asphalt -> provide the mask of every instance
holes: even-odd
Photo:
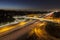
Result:
[[[0,37],[0,40],[15,40],[20,37],[29,32],[30,31],[32,31],[30,30],[37,26],[37,24],[41,21],[36,20],[34,21],[33,21],[30,23],[26,24],[23,28],[18,28],[20,27],[15,28],[15,30],[8,32],[6,32],[8,33]]]

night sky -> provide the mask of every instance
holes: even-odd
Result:
[[[43,10],[48,9],[60,9],[60,1],[58,0],[0,0],[0,9],[27,9],[25,8],[31,9],[29,8],[34,9],[38,9],[42,10],[43,8]]]

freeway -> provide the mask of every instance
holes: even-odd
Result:
[[[21,28],[25,25],[31,22],[32,21],[34,20],[26,20],[28,21],[24,20],[24,21],[20,21],[17,23],[13,23],[9,25],[6,25],[2,27],[0,27],[0,36],[1,36],[8,32],[12,31],[12,29],[15,30],[14,28],[18,27]],[[18,21],[18,20],[17,19],[17,21]]]
[[[25,25],[21,28],[17,27],[11,30],[13,30],[13,31],[6,32],[8,33],[0,37],[0,40],[15,40],[19,37],[20,37],[30,31],[32,31],[30,30],[37,26],[37,24],[41,21],[36,20],[34,21],[33,21]],[[16,30],[14,30],[14,29],[15,29]]]
[[[31,17],[22,16],[18,17],[13,17],[17,19],[18,18],[20,18],[31,19],[43,21],[47,21],[50,22],[59,23],[60,25],[60,19],[55,19],[57,18],[53,19],[52,17],[52,19],[40,18],[36,17],[38,18],[34,17]]]
[[[54,13],[55,12],[59,12],[57,11],[53,11],[53,12],[46,14],[43,16],[39,18],[40,17],[34,17],[24,16],[20,16],[14,17],[12,18],[18,19],[19,18],[30,19],[35,19],[36,21],[36,19],[41,21],[45,21],[52,22],[60,24],[60,18],[56,19],[58,18],[53,19],[55,18],[51,18],[51,19],[47,17],[51,17]],[[35,14],[35,16],[36,16],[36,15]]]
[[[7,30],[9,31],[4,33],[2,32],[4,34],[1,35],[0,33],[0,40],[15,40],[20,37],[24,35],[30,31],[32,31],[30,30],[36,27],[39,22],[40,24],[40,21],[47,21],[56,23],[60,23],[60,20],[58,20],[58,21],[54,19],[55,20],[51,19],[47,19],[43,17],[40,18],[36,17],[38,18],[34,17],[29,17],[23,16],[19,16],[19,18],[31,19],[35,19],[35,22],[34,20],[29,22],[29,23],[26,24],[20,27],[20,25],[16,25],[18,26],[14,25],[15,27],[9,30]],[[54,12],[51,13],[46,15],[45,17],[46,17],[51,14]],[[40,35],[43,31],[42,32],[40,31],[41,32],[38,31]],[[35,30],[36,34],[37,34],[36,28]],[[14,18],[18,20],[18,16],[17,18]],[[43,35],[42,33],[41,37]],[[38,34],[38,36],[39,36],[39,35]]]

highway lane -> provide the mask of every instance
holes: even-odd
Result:
[[[0,40],[15,40],[19,37],[20,37],[30,31],[32,31],[30,30],[37,26],[37,24],[41,21],[36,20],[34,21],[32,21],[32,22],[25,25],[23,26],[25,27],[21,28],[18,27],[14,29],[16,30],[12,31],[6,35],[1,37],[0,36]]]
[[[12,29],[13,29],[19,26],[19,28],[23,28],[21,27],[27,23],[28,22],[19,22],[19,23],[6,26],[5,26],[1,28],[0,29],[0,37],[6,33],[12,31]]]
[[[22,18],[29,19],[33,19],[37,20],[44,21],[52,22],[60,24],[60,18],[51,18],[53,19],[45,18],[40,18],[36,17],[38,18],[34,17],[30,17],[22,16],[20,17],[14,17],[17,18]]]
[[[6,25],[6,26],[4,26],[4,27],[0,28],[0,37],[8,33],[5,33],[15,30],[14,28],[19,27],[19,28],[22,28],[25,25],[31,22],[32,21],[34,20],[22,21],[16,24],[12,24],[12,25]],[[13,30],[12,29],[13,29]]]

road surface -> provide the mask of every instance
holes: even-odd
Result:
[[[16,40],[17,38],[22,36],[30,31],[32,31],[30,30],[37,26],[37,24],[41,21],[36,20],[32,22],[24,26],[24,27],[20,29],[18,27],[14,29],[16,30],[14,30],[9,33],[5,35],[0,37],[0,40]]]

